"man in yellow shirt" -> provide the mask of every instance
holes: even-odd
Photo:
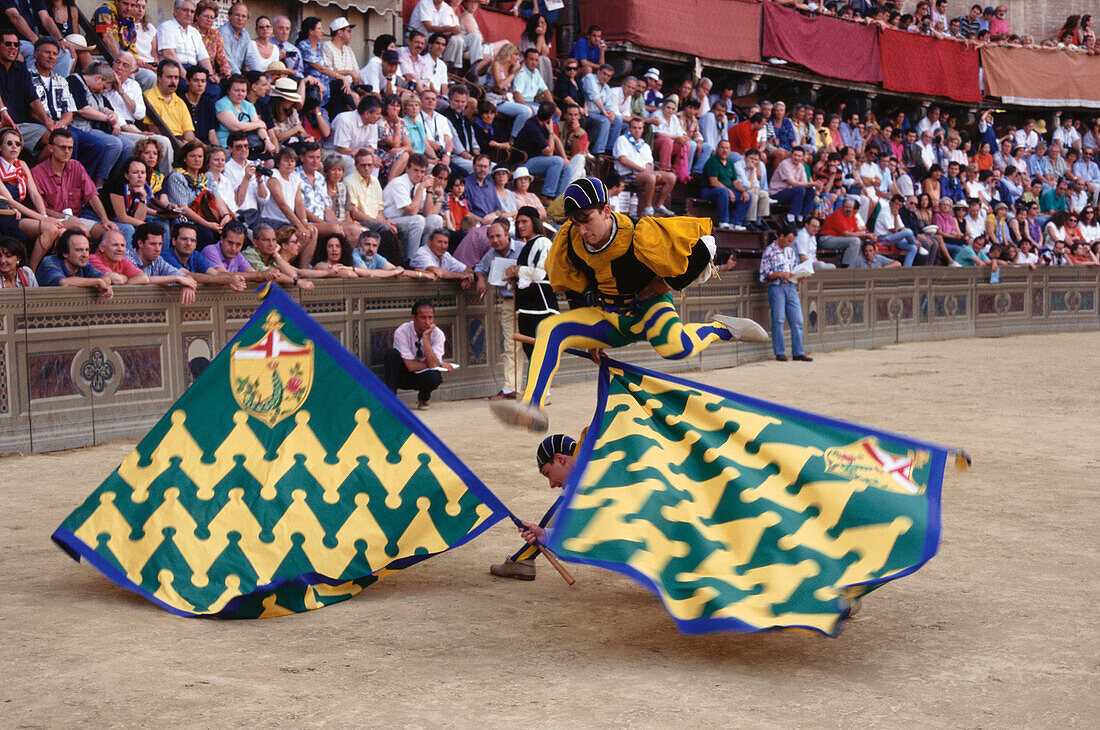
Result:
[[[181,68],[179,64],[170,60],[162,60],[158,66],[156,86],[145,92],[145,98],[149,107],[154,110],[174,137],[182,143],[196,139],[193,122],[185,102],[175,93],[180,80]],[[147,117],[146,124],[151,125],[151,120]]]
[[[380,161],[374,151],[366,148],[361,148],[355,152],[355,171],[347,178],[346,182],[351,203],[363,216],[354,216],[367,230],[386,231],[397,234],[397,227],[386,219],[382,212],[384,205],[381,186],[374,174],[375,170],[380,167]]]

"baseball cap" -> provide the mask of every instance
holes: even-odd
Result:
[[[339,17],[330,22],[330,33],[334,34],[338,31],[345,28],[354,28],[355,26],[349,22],[346,17]]]
[[[658,69],[654,67],[650,67],[644,75],[644,78],[660,79],[660,73]]]
[[[536,462],[539,469],[544,465],[551,462],[556,454],[573,455],[577,445],[575,440],[568,435],[559,433],[546,437],[539,445],[536,452]]]

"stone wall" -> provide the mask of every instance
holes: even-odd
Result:
[[[92,445],[112,439],[141,437],[254,312],[259,301],[252,295],[202,287],[195,304],[181,307],[175,291],[151,287],[118,287],[113,302],[103,302],[84,289],[0,290],[0,453],[48,451]],[[989,270],[931,268],[824,272],[800,284],[805,320],[805,342],[809,352],[880,346],[905,341],[1100,329],[1100,269],[1002,270],[1000,284],[989,284]],[[445,399],[477,398],[495,393],[502,381],[502,339],[494,301],[483,302],[452,285],[354,281],[323,281],[310,293],[294,291],[299,302],[349,350],[380,373],[382,353],[389,347],[394,328],[408,319],[412,301],[427,296],[436,303],[436,319],[448,338],[448,356],[463,366],[447,377],[438,397]],[[751,272],[738,272],[684,291],[677,306],[688,321],[706,321],[714,311],[750,317],[768,326],[767,294]],[[769,345],[716,345],[698,359],[684,362],[663,361],[643,342],[617,353],[618,357],[666,371],[723,368],[772,356]],[[557,378],[573,382],[595,376],[590,363],[567,356]]]

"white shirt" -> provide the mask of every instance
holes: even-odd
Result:
[[[1057,141],[1062,143],[1064,149],[1068,149],[1072,147],[1077,143],[1081,141],[1081,136],[1075,128],[1071,127],[1068,129],[1060,125],[1053,133],[1053,141]]]
[[[371,124],[364,123],[361,115],[358,111],[352,110],[340,113],[334,118],[332,126],[333,132],[333,146],[338,149],[345,148],[355,151],[361,148],[375,149],[378,145],[378,136],[377,123]]]
[[[965,228],[964,233],[972,239],[985,234],[986,230],[986,216],[980,212],[976,220],[968,214],[964,216],[963,221]]]
[[[339,48],[333,43],[329,41],[322,44],[321,49],[322,59],[322,63],[334,70],[348,70],[353,71],[358,68],[358,62],[354,52],[350,45],[345,44],[342,48]]]
[[[1016,146],[1020,146],[1026,149],[1034,149],[1038,144],[1039,138],[1037,133],[1033,130],[1029,133],[1025,130],[1021,128],[1015,132],[1014,138]]]
[[[888,203],[882,202],[882,207],[876,219],[874,227],[874,232],[876,236],[884,236],[894,232],[900,230],[904,227],[899,215],[895,215],[891,210]],[[983,233],[984,231],[984,222],[983,224]]]
[[[680,119],[677,114],[673,114],[670,118],[666,119],[663,109],[656,113],[654,117],[658,122],[654,130],[655,133],[660,133],[669,136],[678,137],[684,135],[684,130]]]
[[[380,95],[384,94],[387,86],[387,81],[391,84],[395,92],[399,88],[401,79],[398,71],[387,79],[383,73],[383,67],[380,57],[375,56],[365,66],[360,69],[360,78],[363,84],[371,86],[373,92]]]
[[[426,360],[422,352],[418,358],[416,351],[416,346],[420,339],[416,334],[414,322],[410,321],[402,324],[394,331],[393,340],[393,345],[403,359],[422,361]],[[435,327],[430,334],[430,347],[440,361],[444,358],[445,336],[440,327]]]
[[[197,65],[201,60],[210,58],[197,28],[191,25],[185,30],[173,17],[157,26],[157,46],[159,51],[174,50],[180,63],[189,66]]]
[[[918,123],[917,130],[918,138],[923,135],[923,131],[932,131],[934,136],[936,132],[943,128],[939,121],[932,122],[929,117],[925,117]]]
[[[409,215],[402,209],[411,204],[415,186],[406,173],[391,181],[383,189],[384,215],[389,220],[405,217]]]
[[[636,140],[628,133],[619,137],[614,144],[613,153],[616,171],[621,175],[634,175],[638,171],[628,168],[619,161],[620,157],[625,157],[632,162],[644,168],[648,165],[652,165],[654,160],[650,146],[640,139]]]
[[[452,26],[459,26],[459,22],[453,10],[447,2],[440,2],[440,7],[436,8],[433,0],[421,0],[417,4],[409,19],[409,26],[427,35],[431,35],[424,25],[425,21],[437,27]]]
[[[122,84],[122,94],[113,88],[106,91],[103,95],[112,108],[124,123],[132,123],[136,120],[143,120],[146,115],[146,108],[142,91],[140,85],[131,77]],[[131,113],[123,98],[124,94],[134,105],[134,112]]]
[[[289,181],[284,179],[278,170],[274,170],[270,179],[276,182],[280,187],[280,192],[286,205],[292,210],[294,209],[296,197],[300,184],[300,178],[296,175],[292,174]],[[262,217],[290,224],[288,219],[274,200],[274,196],[269,194],[263,201]]]
[[[398,49],[399,58],[398,67],[398,71],[401,76],[405,77],[411,74],[415,80],[427,82],[428,78],[428,67],[424,56],[413,56],[409,48],[406,46]]]
[[[430,55],[426,55],[421,58],[426,65],[428,70],[425,80],[435,92],[442,94],[443,87],[448,86],[448,69],[446,63],[442,58],[433,60]]]
[[[226,204],[230,212],[235,215],[238,208],[235,202],[235,187],[233,187],[231,182],[223,173],[218,180],[214,180],[214,174],[208,174],[211,191]]]
[[[756,171],[757,173],[755,180],[750,181],[749,176],[749,171],[746,164],[746,160],[743,159],[734,163],[734,168],[737,182],[740,182],[748,190],[764,190],[768,187],[765,167],[763,162],[758,162]]]
[[[240,210],[259,210],[259,200],[257,195],[258,185],[255,174],[248,184],[243,202],[237,207],[236,202],[236,191],[245,177],[245,165],[249,164],[247,160],[243,166],[230,157],[227,161],[222,176],[223,180],[228,180],[231,186],[231,194],[225,200],[233,212]]]
[[[419,121],[424,125],[426,137],[430,138],[437,143],[446,147],[446,138],[454,139],[451,125],[448,119],[437,111],[430,116],[426,112],[422,111],[419,116]]]
[[[809,234],[804,226],[798,232],[794,241],[794,247],[799,260],[804,256],[811,262],[817,260],[816,254],[817,244],[816,237]]]
[[[456,259],[448,252],[444,252],[443,257],[437,257],[426,245],[420,247],[414,254],[410,261],[410,266],[415,269],[427,270],[430,267],[437,267],[455,273],[464,273],[468,267]]]
[[[899,194],[905,197],[914,196],[915,188],[913,177],[908,172],[899,176],[895,182],[895,186]]]

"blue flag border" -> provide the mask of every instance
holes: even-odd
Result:
[[[273,592],[293,584],[322,584],[335,586],[366,578],[383,570],[399,570],[458,547],[474,539],[506,517],[516,519],[494,493],[368,368],[278,286],[272,283],[258,309],[218,354],[214,361],[242,338],[243,333],[265,318],[268,312],[274,309],[312,340],[317,348],[328,356],[362,387],[367,388],[385,408],[414,434],[423,440],[482,502],[492,510],[492,514],[461,539],[443,551],[396,559],[369,574],[348,579],[333,579],[317,573],[305,573],[256,586],[251,593],[232,598],[219,612],[203,614],[182,610],[167,604],[128,578],[125,573],[68,529],[58,527],[50,537],[65,553],[78,562],[82,558],[119,586],[139,595],[172,614],[187,617],[217,617],[233,614],[239,605],[259,593]],[[169,408],[165,415],[175,408],[178,399]],[[201,380],[201,374],[188,389]]]
[[[837,429],[853,431],[853,435],[872,435],[898,442],[909,447],[930,452],[930,472],[926,493],[928,497],[928,521],[921,558],[918,563],[890,576],[841,587],[878,586],[914,573],[937,553],[942,530],[941,509],[942,485],[948,453],[947,447],[907,436],[797,409],[615,360],[604,356],[599,369],[597,398],[594,414],[576,456],[576,461],[586,467],[572,470],[564,486],[560,507],[549,529],[547,547],[564,560],[575,563],[591,565],[619,573],[640,583],[656,596],[682,633],[691,635],[721,631],[748,633],[793,629],[802,629],[835,637],[840,634],[846,617],[842,616],[833,634],[811,626],[758,627],[735,618],[706,618],[682,620],[668,612],[657,582],[631,566],[622,563],[574,557],[562,546],[559,526],[562,516],[568,513],[583,478],[604,418],[610,385],[610,369],[615,368],[671,382],[684,387],[709,393],[741,404]]]

